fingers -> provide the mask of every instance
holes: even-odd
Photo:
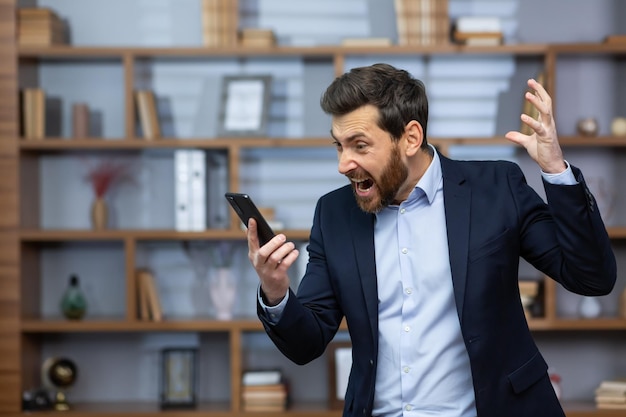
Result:
[[[553,121],[552,112],[552,99],[543,86],[534,79],[528,80],[528,86],[535,92],[526,92],[525,97],[536,109],[539,113],[539,122],[547,125],[551,125]],[[527,123],[523,120],[527,124],[532,128],[531,124]]]
[[[298,252],[295,248],[294,242],[287,242],[285,234],[278,234],[262,247],[260,245],[257,233],[257,225],[255,219],[250,219],[248,223],[248,228],[247,235],[249,252],[248,253],[249,258],[253,265],[257,269],[276,269],[280,267],[286,270],[293,262],[292,257],[297,257]]]

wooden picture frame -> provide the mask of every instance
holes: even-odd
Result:
[[[196,405],[196,372],[197,368],[196,359],[197,348],[166,348],[161,351],[161,392],[160,405],[162,409],[189,408],[194,408]]]
[[[270,103],[271,75],[251,75],[249,76],[224,76],[222,83],[222,96],[219,115],[219,125],[218,134],[225,137],[232,136],[261,136],[267,134],[267,123]]]
[[[345,393],[352,364],[352,347],[351,342],[347,341],[330,342],[327,348],[329,387],[328,395],[329,401],[329,408],[335,410],[343,409],[344,403]]]

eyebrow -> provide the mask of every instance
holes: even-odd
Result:
[[[347,144],[351,142],[352,142],[358,138],[363,137],[365,137],[365,134],[361,132],[358,132],[354,134],[346,138],[345,138],[344,142]],[[340,140],[336,138],[331,129],[330,132],[330,136],[337,142],[341,142]]]

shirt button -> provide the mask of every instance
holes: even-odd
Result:
[[[400,251],[404,254],[407,254],[408,253],[408,249],[406,248],[404,248]]]
[[[410,368],[408,366],[404,366],[403,368],[403,372],[405,373],[409,373],[410,372]]]
[[[406,404],[408,405],[404,405],[406,406],[404,407],[406,411],[410,411],[412,410],[412,406],[410,404]]]
[[[403,214],[407,211],[405,210],[407,209],[403,208],[401,209],[400,210],[400,214]]]
[[[412,288],[406,288],[405,291],[406,294],[408,295],[412,294]]]
[[[411,328],[410,329],[410,325],[409,327],[408,325],[404,327],[404,331],[407,332],[409,332]]]

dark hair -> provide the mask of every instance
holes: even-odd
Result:
[[[398,140],[404,132],[405,127],[411,120],[415,120],[421,124],[424,136],[423,147],[427,147],[426,132],[428,113],[428,102],[424,84],[419,80],[411,76],[407,71],[398,69],[388,64],[379,63],[370,66],[354,68],[348,72],[336,78],[327,89],[320,100],[321,107],[324,112],[333,116],[341,116],[353,111],[365,105],[371,104],[378,108],[380,116],[378,126],[389,133],[394,140]]]

